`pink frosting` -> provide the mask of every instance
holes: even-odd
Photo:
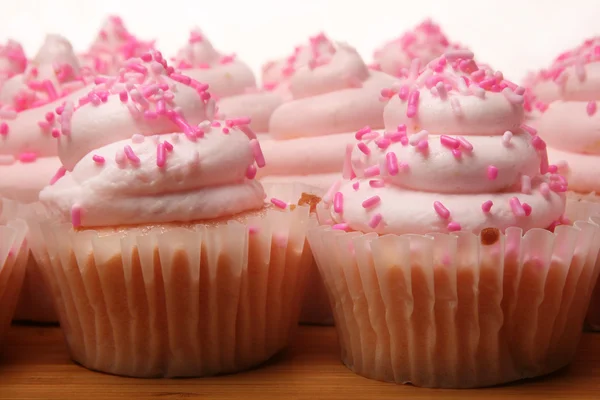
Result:
[[[330,208],[332,220],[336,229],[395,234],[463,231],[480,232],[483,228],[494,227],[501,230],[515,226],[524,229],[549,227],[561,219],[565,206],[566,181],[547,162],[545,144],[530,127],[523,125],[523,89],[504,79],[501,74],[477,65],[468,51],[449,51],[429,64],[419,74],[415,64],[404,83],[384,92],[390,99],[384,110],[385,132],[357,132],[357,141],[344,164],[345,181],[334,184],[325,199]]]
[[[234,55],[230,54],[225,55],[215,50],[209,40],[198,30],[193,30],[187,44],[181,49],[173,60],[176,68],[183,70],[185,74],[193,78],[210,85],[212,94],[217,98],[221,98],[245,93],[249,89],[256,88],[256,83],[254,75],[249,67]]]
[[[417,26],[413,31],[409,31],[405,33],[400,37],[387,43],[374,53],[374,57],[375,63],[374,68],[398,77],[405,77],[412,60],[419,58],[424,65],[448,50],[459,46],[451,44],[438,25],[430,20],[426,20]]]
[[[154,48],[154,41],[142,41],[138,39],[128,31],[122,19],[117,16],[110,16],[105,21],[95,40],[87,52],[81,56],[82,65],[92,70],[95,74],[112,75],[117,74],[125,61],[133,57],[138,57]]]
[[[283,104],[272,113],[269,132],[273,140],[265,143],[265,156],[268,162],[268,170],[262,171],[261,177],[271,175],[300,175],[327,174],[339,171],[344,156],[345,146],[355,131],[366,126],[376,129],[383,127],[383,108],[385,104],[380,98],[381,89],[391,85],[395,78],[378,71],[372,71],[367,68],[355,49],[345,44],[336,44],[333,55],[327,55],[327,62],[311,63],[299,68],[289,78],[287,83],[294,100]]]
[[[587,40],[581,45],[560,55],[550,67],[529,78],[528,82],[531,86],[531,92],[544,102],[544,106],[535,117],[532,123],[554,151],[549,152],[551,162],[566,161],[568,165],[564,172],[569,182],[569,189],[581,192],[600,191],[600,180],[595,172],[600,162],[600,113],[597,109],[600,98],[600,37]]]
[[[51,179],[61,164],[56,157],[57,153],[55,137],[58,133],[61,125],[61,112],[66,101],[74,101],[85,92],[85,79],[79,75],[79,66],[70,44],[64,38],[54,35],[50,35],[25,72],[10,78],[0,90],[0,98],[4,103],[0,108],[0,172],[3,177],[0,181],[0,194],[10,196],[26,202],[36,200],[39,192]]]
[[[5,45],[0,45],[0,89],[5,81],[15,75],[23,73],[27,65],[27,58],[20,44],[12,40],[8,40]]]
[[[263,207],[265,195],[261,185],[252,179],[256,172],[255,162],[260,168],[264,161],[258,142],[249,127],[247,119],[212,121],[216,105],[207,90],[208,86],[176,72],[168,65],[159,53],[150,53],[127,62],[124,73],[115,79],[96,85],[89,93],[86,101],[77,106],[59,137],[59,154],[66,170],[65,175],[40,193],[40,200],[53,210],[71,220],[74,226],[99,226],[203,220],[227,216]]]

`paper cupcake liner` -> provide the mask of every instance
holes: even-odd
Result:
[[[174,227],[148,230],[129,228],[113,234],[88,230],[75,232],[70,226],[45,221],[32,228],[32,247],[54,297],[59,318],[72,358],[89,369],[132,377],[197,377],[241,371],[261,364],[286,346],[297,324],[308,271],[312,258],[306,238],[306,231],[316,224],[307,207],[297,207],[292,211],[269,210],[250,217],[243,223],[235,221],[197,225],[193,228]]]
[[[11,323],[22,286],[25,272],[25,266],[29,249],[26,239],[27,227],[26,223],[22,220],[13,218],[12,210],[8,210],[4,203],[0,202],[1,209],[0,210],[0,345],[3,336]]]
[[[570,201],[567,204],[566,216],[573,221],[582,219],[587,215],[595,215],[600,216],[600,198],[595,193],[591,193],[582,197],[580,194],[573,194],[569,193],[569,197]],[[587,324],[587,328],[593,331],[600,331],[600,279],[597,283],[592,295],[586,320]]]
[[[300,316],[300,324],[326,325],[333,325],[333,316],[328,296],[321,277],[314,260],[308,274],[308,282]],[[295,184],[291,185],[265,182],[263,186],[269,198],[275,197],[284,201],[295,203],[303,193],[311,194],[319,197],[323,197],[325,191],[319,188],[302,184]]]
[[[487,386],[544,375],[567,365],[575,354],[593,287],[600,268],[597,262],[600,245],[600,219],[591,218],[587,221],[578,221],[572,226],[558,226],[554,232],[535,228],[524,234],[517,228],[509,228],[504,235],[495,230],[487,230],[478,236],[470,233],[387,236],[337,231],[323,225],[309,232],[309,241],[331,299],[344,363],[353,371],[368,378],[427,387],[465,388]]]

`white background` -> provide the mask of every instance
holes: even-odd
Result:
[[[133,34],[144,39],[158,38],[158,47],[166,55],[172,55],[187,39],[189,31],[194,26],[200,27],[219,50],[228,53],[236,53],[256,70],[266,60],[289,53],[295,45],[304,42],[309,35],[324,31],[333,39],[346,41],[356,47],[369,63],[374,49],[385,41],[396,37],[429,16],[439,23],[450,39],[470,47],[479,59],[504,72],[506,76],[519,81],[527,70],[544,67],[560,52],[579,43],[589,36],[600,34],[600,0],[296,0],[93,0],[0,0],[0,41],[11,37],[21,42],[30,56],[35,52],[45,33],[60,33],[69,38],[78,51],[84,50],[96,34],[104,18],[109,14],[119,14]]]

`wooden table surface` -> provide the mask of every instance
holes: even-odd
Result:
[[[369,380],[353,374],[340,363],[335,329],[325,327],[302,327],[292,347],[262,368],[235,375],[199,379],[153,380],[122,378],[89,371],[71,362],[59,329],[55,327],[13,326],[7,337],[0,361],[0,399],[74,399],[81,400],[104,399],[241,399],[245,400],[294,399],[362,399],[366,400],[387,399],[508,399],[600,399],[600,334],[584,333],[577,359],[571,366],[548,377],[489,389],[469,390],[436,390],[397,385]]]

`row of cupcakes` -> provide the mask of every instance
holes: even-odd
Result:
[[[78,74],[73,92],[61,89],[62,99],[46,97],[36,109],[4,110],[15,122],[26,112],[53,104],[37,126],[59,156],[59,170],[40,194],[41,203],[29,207],[30,241],[43,283],[47,283],[73,358],[87,368],[129,376],[200,376],[237,371],[259,364],[284,347],[296,322],[307,278],[313,265],[307,234],[333,311],[346,365],[366,377],[425,386],[466,387],[489,385],[545,374],[566,365],[573,357],[598,270],[596,264],[600,242],[598,221],[587,219],[595,209],[587,200],[569,203],[578,222],[565,219],[567,181],[549,161],[543,135],[524,122],[527,92],[489,67],[476,63],[471,52],[453,48],[427,62],[414,60],[394,78],[365,65],[353,49],[319,35],[278,65],[295,70],[267,92],[242,93],[217,99],[197,74],[215,69],[185,61],[169,65],[160,53],[150,49],[125,60],[114,74]],[[295,165],[330,162],[331,172],[333,184],[317,208],[319,229],[312,210],[319,199],[296,185],[273,184],[267,197],[258,179],[282,151],[275,143],[320,137],[325,140],[294,146],[279,161],[285,180],[298,180],[285,159],[317,156]],[[227,116],[221,101],[252,96],[251,104],[261,103],[262,96],[276,94],[278,87],[292,96],[273,109],[269,124],[279,121],[283,134],[259,131],[241,108]],[[207,53],[206,38],[194,33],[185,53]],[[34,79],[27,89],[51,94],[46,80]],[[231,57],[217,56],[219,66],[244,71]]]

